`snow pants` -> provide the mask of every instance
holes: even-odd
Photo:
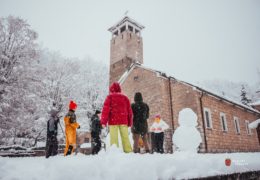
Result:
[[[65,156],[68,155],[72,154],[74,151],[76,147],[76,130],[72,130],[68,131],[66,129],[65,135],[66,133],[66,145],[64,150],[64,154]]]
[[[100,136],[98,132],[91,132],[92,142],[93,147],[92,150],[92,154],[95,155],[93,154],[98,154],[99,150],[100,152],[101,146],[101,141]]]
[[[128,126],[124,125],[111,125],[109,126],[110,136],[110,143],[111,145],[116,144],[118,148],[119,147],[118,138],[118,132],[119,130],[122,142],[123,149],[125,153],[127,153],[132,152],[132,148],[129,140],[128,131]]]
[[[152,135],[152,143],[153,145],[152,152],[164,153],[163,145],[164,141],[164,132],[160,132],[162,133],[154,133],[150,134]]]
[[[53,135],[54,136],[47,137],[46,148],[45,155],[47,159],[49,156],[54,156],[58,154],[58,142],[57,137]]]

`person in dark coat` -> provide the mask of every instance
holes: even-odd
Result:
[[[47,133],[46,150],[46,158],[48,158],[50,156],[54,156],[58,154],[58,139],[57,141],[58,127],[59,119],[58,115],[58,111],[54,109],[52,109],[50,113],[51,116],[47,123]]]
[[[147,120],[149,117],[149,106],[145,103],[143,101],[142,94],[139,92],[138,91],[135,95],[134,100],[135,101],[131,106],[133,113],[133,125],[132,130],[134,143],[134,147],[133,148],[135,153],[141,152],[140,151],[140,149],[138,147],[139,138],[141,137],[143,141],[143,142],[146,152],[149,152],[148,139],[148,125]]]
[[[101,146],[101,141],[100,136],[102,127],[100,121],[101,112],[102,111],[96,110],[95,114],[91,117],[91,134],[93,147],[92,150],[92,151],[93,156],[94,154],[98,154],[99,150],[100,152]]]

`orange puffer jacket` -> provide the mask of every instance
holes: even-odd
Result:
[[[64,118],[65,127],[66,141],[66,146],[64,151],[64,155],[66,155],[69,147],[70,145],[73,146],[72,153],[76,147],[76,129],[80,126],[76,121],[76,116],[74,112],[75,111],[69,111],[67,115]]]

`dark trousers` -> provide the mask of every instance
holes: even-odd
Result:
[[[164,141],[164,132],[160,132],[162,133],[153,133],[151,134],[152,142],[152,152],[164,153],[163,145]]]
[[[58,142],[57,137],[53,135],[54,136],[47,137],[46,147],[46,151],[45,153],[47,159],[49,156],[54,156],[58,154]]]
[[[101,140],[98,132],[91,132],[92,142],[93,147],[92,145],[93,149],[92,147],[92,154],[98,154],[99,150],[100,152],[101,146]]]
[[[146,152],[149,152],[148,139],[147,134],[142,135],[140,134],[133,133],[133,137],[134,143],[133,148],[135,153],[139,153],[138,152],[140,153],[140,148],[138,147],[139,143],[139,138],[141,137],[143,141],[143,142]]]

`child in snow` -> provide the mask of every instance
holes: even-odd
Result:
[[[65,117],[64,118],[65,127],[66,141],[66,145],[64,150],[64,154],[65,156],[69,155],[73,153],[76,147],[76,129],[79,129],[80,127],[80,125],[76,122],[76,118],[75,111],[77,107],[77,104],[75,102],[71,101],[70,102],[69,107],[69,111]]]
[[[54,156],[58,154],[58,139],[57,141],[58,127],[59,119],[58,114],[58,110],[54,109],[53,108],[50,112],[50,116],[51,116],[47,123],[47,133],[46,150],[46,158],[48,158],[50,156]]]
[[[162,120],[160,115],[159,114],[155,116],[155,119],[151,127],[150,126],[150,130],[152,133],[153,150],[151,151],[155,152],[162,153],[164,152],[163,146],[164,138],[164,131],[170,127]]]
[[[95,114],[91,117],[91,134],[93,146],[92,152],[93,156],[94,154],[98,154],[99,150],[100,152],[101,146],[101,138],[100,140],[101,129],[102,127],[100,121],[101,111],[97,110],[96,110]]]
[[[105,127],[108,122],[109,127],[110,137],[110,143],[111,145],[115,144],[119,147],[118,140],[118,130],[120,133],[124,152],[128,153],[133,151],[130,142],[128,134],[128,127],[131,127],[133,122],[132,117],[132,111],[131,107],[130,102],[127,96],[126,96],[121,93],[121,89],[120,84],[116,82],[111,85],[110,90],[110,94],[107,96],[102,110],[101,121],[102,126]]]

